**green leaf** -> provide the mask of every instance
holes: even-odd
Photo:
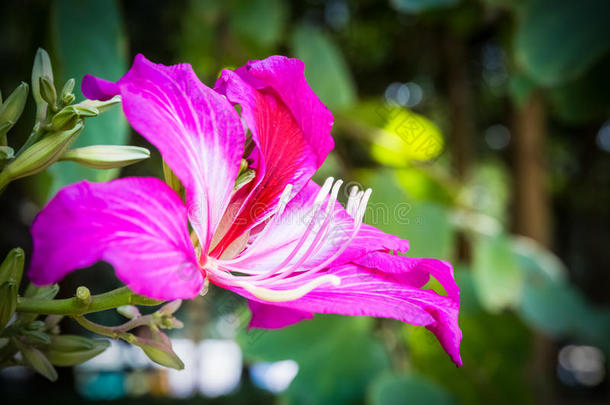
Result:
[[[360,317],[353,318],[330,315],[316,315],[315,319],[279,330],[264,330],[254,329],[244,332],[237,338],[248,361],[278,361],[292,359],[299,364],[299,372],[283,396],[292,404],[335,404],[358,403],[365,394],[366,386],[380,373],[388,367],[388,359],[381,345],[371,337],[372,319]]]
[[[415,404],[438,405],[450,405],[456,403],[452,397],[443,387],[432,382],[424,378],[414,375],[404,375],[400,376],[392,375],[382,375],[372,386],[369,395],[369,405],[392,405]]]
[[[390,0],[390,2],[395,9],[401,12],[405,13],[414,14],[436,9],[444,8],[456,5],[458,4],[460,0]]]
[[[460,324],[464,338],[461,343],[460,352],[465,366],[457,369],[431,333],[423,328],[405,326],[405,336],[409,347],[410,361],[413,372],[428,378],[441,385],[463,404],[474,405],[496,405],[533,404],[527,369],[530,360],[530,332],[515,314],[508,312],[497,314],[491,314],[475,307],[467,308],[463,306],[460,310]],[[475,291],[471,288],[465,288],[473,285],[471,272],[466,270],[455,274],[461,288],[462,301],[471,301],[476,298]],[[410,402],[416,404],[427,402]]]
[[[233,9],[229,23],[232,31],[242,38],[254,41],[263,46],[269,47],[274,45],[281,39],[287,14],[286,3],[280,0],[234,0],[231,5]]]
[[[55,51],[58,59],[58,65],[62,80],[57,82],[63,83],[70,78],[76,78],[76,88],[80,90],[80,82],[84,74],[90,74],[110,80],[117,80],[126,72],[127,62],[125,38],[117,1],[73,0],[59,0],[54,3],[52,25],[56,33]],[[124,144],[128,136],[128,127],[120,109],[116,107],[100,116],[87,120],[86,127],[73,146],[78,147],[99,144]],[[95,181],[106,181],[118,175],[118,169],[102,171],[85,167],[72,162],[60,162],[53,165],[49,171],[52,177],[51,195],[63,186],[86,178]]]
[[[397,176],[402,172],[387,170],[377,170],[375,171],[361,171],[359,177],[362,183],[363,188],[372,188],[373,192],[369,201],[365,217],[365,223],[375,226],[388,233],[407,239],[410,243],[409,256],[450,259],[452,253],[455,234],[453,226],[449,220],[449,214],[446,208],[439,204],[429,202],[417,201],[408,197],[405,191],[401,188]]]
[[[542,85],[551,86],[576,78],[584,72],[610,48],[610,25],[607,20],[610,13],[610,2],[594,0],[575,1],[571,0],[556,0],[551,4],[544,0],[531,0],[525,7],[522,21],[517,30],[515,47],[517,58],[532,78]]]
[[[346,63],[339,49],[328,36],[319,29],[310,25],[305,24],[295,29],[292,38],[292,50],[295,57],[302,60],[305,65],[305,75],[309,84],[325,105],[332,109],[342,109],[349,108],[356,100],[356,91],[352,76]]]
[[[517,264],[517,260],[513,252],[510,239],[504,235],[491,236],[479,235],[473,238],[473,276],[479,298],[484,308],[492,312],[497,312],[508,307],[515,307],[518,303],[522,292],[524,276]]]

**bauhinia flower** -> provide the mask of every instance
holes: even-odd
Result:
[[[458,325],[459,293],[450,264],[441,260],[412,258],[396,254],[408,250],[408,242],[362,222],[371,190],[350,189],[346,208],[336,201],[342,182],[329,179],[320,187],[310,179],[335,145],[330,134],[333,117],[305,81],[303,62],[276,55],[233,70],[224,70],[213,90],[200,82],[189,64],[169,66],[154,64],[139,54],[129,72],[116,83],[86,75],[81,89],[87,98],[105,100],[120,94],[124,113],[133,128],[154,145],[187,191],[184,200],[164,182],[154,178],[125,178],[103,183],[80,182],[62,189],[37,217],[32,228],[34,250],[29,275],[35,284],[55,283],[70,272],[102,260],[113,265],[118,277],[138,294],[162,300],[193,298],[210,282],[247,298],[252,312],[251,327],[280,328],[321,313],[386,317],[425,327],[432,331],[455,363],[461,365],[459,346],[462,335]],[[433,275],[445,289],[445,296],[423,287]],[[246,184],[238,180],[245,159],[254,178]]]

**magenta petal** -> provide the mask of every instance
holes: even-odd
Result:
[[[93,75],[86,74],[82,80],[81,89],[86,98],[105,101],[121,93],[119,87],[116,83],[92,76]]]
[[[105,183],[80,182],[62,189],[57,194],[38,215],[31,229],[34,248],[28,276],[36,285],[56,283],[71,271],[89,266],[101,260],[108,262],[114,266],[117,276],[135,292],[152,298],[164,300],[195,297],[202,289],[203,279],[188,232],[186,208],[176,193],[160,180],[152,178],[124,178]]]
[[[462,364],[459,349],[462,334],[458,324],[459,302],[459,289],[453,280],[451,267],[448,263],[431,259],[413,259],[416,264],[409,271],[417,272],[426,271],[438,278],[448,293],[447,297],[430,290],[426,290],[408,283],[408,277],[395,277],[391,272],[387,273],[353,264],[348,264],[333,268],[321,274],[331,274],[340,278],[341,282],[338,287],[326,282],[300,298],[292,301],[274,302],[273,305],[308,313],[329,313],[354,316],[363,315],[396,319],[413,325],[424,326],[435,334],[441,345],[458,366]],[[229,286],[226,287],[251,300],[261,300],[239,287]],[[282,288],[293,289],[317,276],[291,284],[287,284]]]
[[[322,163],[334,145],[330,132],[333,120],[331,113],[321,102],[305,81],[303,63],[299,60],[278,56],[274,56],[261,61],[254,61],[236,71],[224,70],[214,89],[227,96],[231,102],[241,106],[243,119],[250,130],[256,147],[250,156],[257,170],[255,179],[247,190],[248,195],[239,195],[235,197],[241,199],[242,209],[236,220],[238,224],[231,229],[220,249],[247,229],[249,229],[274,208],[284,188],[290,183],[293,187],[293,195],[303,187]]]
[[[266,304],[257,301],[249,300],[249,306],[252,316],[249,324],[249,328],[277,329],[292,325],[306,319],[308,320],[313,318],[313,313],[272,305]]]
[[[227,99],[201,83],[188,64],[166,66],[149,62],[143,55],[138,55],[128,73],[116,83],[121,94],[124,113],[131,125],[160,151],[163,158],[186,187],[189,219],[201,242],[203,252],[207,250],[211,239],[230,200],[243,152],[245,136],[239,116]],[[88,78],[83,89],[85,94],[94,98],[109,95],[108,91],[114,91],[111,83],[100,79]]]

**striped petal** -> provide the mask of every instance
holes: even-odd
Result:
[[[256,171],[256,178],[251,184],[235,197],[241,207],[236,213],[235,223],[212,255],[219,257],[224,249],[237,237],[266,218],[278,203],[280,196],[287,185],[292,184],[293,197],[306,184],[334,146],[330,132],[333,120],[332,115],[313,92],[305,80],[303,61],[279,56],[273,56],[261,61],[252,61],[235,71],[224,70],[214,89],[227,96],[232,103],[241,105],[242,117],[251,132],[255,147],[250,156]]]
[[[128,73],[113,86],[110,82],[87,75],[83,81],[83,91],[86,97],[104,99],[118,91],[121,96],[124,113],[131,125],[160,151],[163,158],[186,187],[189,219],[201,242],[203,251],[207,251],[213,235],[230,200],[242,157],[245,139],[242,124],[236,111],[224,97],[201,83],[188,64],[166,66],[150,62],[143,55],[138,55]]]
[[[63,188],[38,215],[31,229],[34,248],[28,276],[36,285],[56,283],[73,270],[90,266],[98,261],[103,260],[114,266],[117,276],[135,292],[152,298],[164,300],[195,297],[202,289],[203,279],[188,232],[186,208],[178,195],[160,180],[152,178],[126,178],[104,183],[92,183],[84,181]]]

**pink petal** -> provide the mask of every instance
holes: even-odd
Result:
[[[35,284],[42,285],[57,282],[74,269],[87,267],[101,260],[108,262],[114,266],[117,276],[135,292],[152,298],[166,300],[194,297],[201,291],[203,280],[188,232],[186,208],[176,193],[160,180],[152,178],[124,178],[105,183],[92,183],[85,181],[63,188],[38,215],[31,229],[34,247],[28,275]]]
[[[275,207],[282,192],[288,183],[292,184],[294,195],[304,186],[324,160],[334,145],[330,132],[333,120],[332,115],[313,92],[305,80],[303,63],[299,60],[278,56],[273,56],[262,61],[253,61],[235,71],[224,70],[214,89],[227,96],[232,103],[239,104],[242,109],[242,117],[252,133],[256,147],[250,156],[257,170],[256,178],[244,192],[236,196],[242,206],[234,227],[230,229],[225,238],[213,255],[218,256],[229,243],[246,230],[251,228]]]
[[[297,323],[305,319],[309,320],[313,318],[313,313],[296,310],[288,308],[265,304],[251,299],[248,303],[252,316],[249,324],[249,328],[278,329]]]
[[[345,315],[363,315],[396,319],[413,325],[424,326],[435,334],[444,349],[458,366],[462,364],[459,349],[462,334],[458,324],[459,300],[459,288],[455,283],[451,266],[446,262],[430,259],[412,259],[415,265],[411,266],[410,272],[428,272],[436,277],[448,293],[448,296],[442,296],[431,290],[425,290],[408,283],[409,277],[395,277],[387,273],[353,264],[348,264],[333,268],[322,274],[333,274],[341,279],[340,285],[336,287],[329,283],[323,284],[299,299],[284,302],[264,303],[275,307],[310,313],[331,313]],[[256,325],[262,327],[266,324],[276,322],[272,319],[261,319],[265,317],[272,318],[276,316],[270,307],[256,314]],[[227,286],[231,290],[251,300],[264,302],[238,286]],[[290,289],[295,288],[311,279],[306,279],[293,284],[288,284],[283,288]]]
[[[143,55],[138,55],[128,73],[116,83],[120,91],[124,113],[131,125],[160,151],[163,158],[186,187],[189,219],[201,242],[203,251],[207,251],[212,237],[230,200],[242,157],[245,138],[242,124],[236,111],[224,97],[202,84],[188,64],[166,66],[150,62]],[[88,96],[104,98],[114,91],[110,82],[90,77],[84,80],[83,92]]]
[[[89,99],[106,101],[119,94],[120,94],[120,88],[116,83],[92,76],[93,75],[86,74],[83,78],[81,86],[82,93]]]

